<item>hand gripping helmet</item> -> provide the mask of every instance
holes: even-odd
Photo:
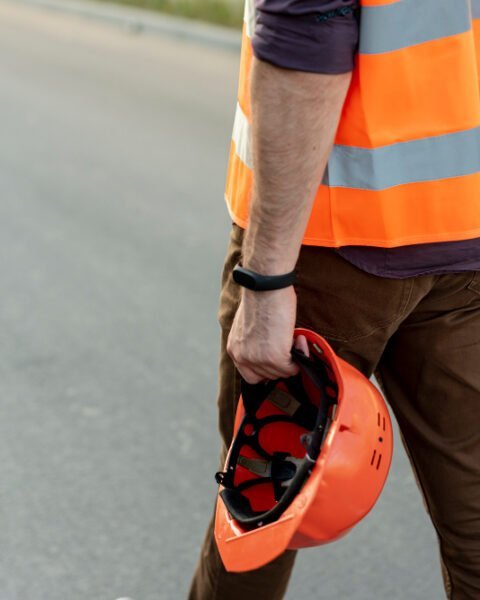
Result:
[[[235,431],[223,471],[215,475],[219,486],[215,523],[215,537],[222,560],[228,571],[241,572],[259,568],[274,559],[285,550],[319,545],[336,540],[345,534],[371,510],[384,486],[391,462],[393,445],[391,421],[383,398],[373,384],[355,368],[337,356],[327,342],[317,334],[307,329],[295,329],[295,336],[305,335],[309,348],[309,357],[294,347],[291,354],[301,370],[296,376],[254,385],[243,382],[235,422]]]

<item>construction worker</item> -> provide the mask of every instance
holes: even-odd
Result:
[[[439,540],[447,596],[454,600],[478,600],[480,596],[480,100],[479,88],[480,4],[477,0],[259,0],[246,2],[239,89],[225,197],[233,223],[222,278],[219,319],[222,330],[218,407],[223,446],[222,463],[231,440],[241,375],[249,384],[296,374],[290,353],[295,325],[312,329],[326,338],[338,355],[369,376],[375,374],[395,415]],[[288,551],[262,569],[240,574],[228,573],[222,565],[210,525],[190,593],[190,600],[276,600],[284,597],[296,553]]]

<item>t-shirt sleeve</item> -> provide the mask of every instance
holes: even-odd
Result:
[[[260,59],[280,67],[303,71],[330,74],[337,74],[352,71],[358,46],[359,28],[359,0],[255,0],[256,12],[256,21],[252,43],[254,55]]]

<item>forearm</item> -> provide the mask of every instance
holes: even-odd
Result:
[[[243,265],[264,274],[277,274],[292,270],[295,266],[317,188],[321,180],[333,143],[345,97],[351,80],[351,73],[328,75],[280,68],[254,58],[252,70],[251,89],[253,129],[252,133],[254,185],[249,224],[245,236],[243,251]]]
[[[351,77],[358,38],[358,0],[255,0],[257,14],[252,45],[254,54],[251,77],[253,189],[247,228],[243,243],[243,265],[260,273],[271,275],[292,271],[295,267],[315,195],[322,178],[334,140]],[[290,287],[260,293],[243,288],[240,303],[229,334],[227,350],[240,374],[250,383],[292,376],[298,373],[298,367],[292,360],[291,351],[297,314],[295,288]],[[297,338],[298,347],[308,354],[307,341]]]

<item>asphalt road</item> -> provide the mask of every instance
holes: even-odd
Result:
[[[88,21],[0,1],[0,600],[111,600],[128,596],[135,600],[182,600],[186,593],[215,491],[213,479],[218,449],[215,407],[218,330],[216,311],[221,265],[227,242],[229,222],[223,200],[224,175],[234,108],[238,58],[231,53],[159,38],[140,36]],[[352,534],[336,544],[302,552],[291,584],[288,599],[383,600],[438,600],[443,598],[435,538],[398,439],[393,469],[384,494],[374,511]]]

